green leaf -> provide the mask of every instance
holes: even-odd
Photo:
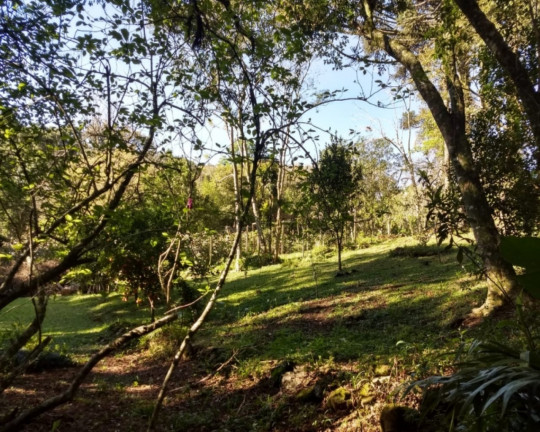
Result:
[[[459,264],[462,264],[463,260],[463,249],[460,247],[458,250],[456,258]]]
[[[504,258],[512,264],[526,268],[528,270],[540,270],[540,238],[534,237],[504,237],[501,239],[500,250]]]
[[[13,258],[14,257],[10,254],[8,254],[0,253],[0,259],[2,259],[9,260]]]
[[[528,272],[525,274],[517,276],[517,280],[526,292],[536,299],[540,299],[540,271],[534,271],[532,272]]]

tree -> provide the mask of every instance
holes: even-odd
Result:
[[[322,151],[319,162],[314,167],[308,178],[310,199],[317,210],[316,226],[323,231],[330,232],[337,245],[338,257],[338,272],[343,272],[341,257],[346,224],[352,220],[353,203],[352,199],[358,192],[360,176],[360,169],[354,162],[352,149],[341,141],[335,140]]]
[[[4,4],[3,13],[10,16],[6,21],[5,43],[0,60],[5,74],[0,95],[2,109],[0,151],[9,162],[9,169],[1,172],[3,184],[10,184],[3,192],[12,194],[25,203],[19,210],[4,205],[5,226],[12,227],[21,244],[13,255],[12,265],[0,285],[0,309],[18,297],[29,294],[81,263],[109,222],[111,216],[119,206],[130,183],[152,147],[167,112],[182,111],[188,114],[178,116],[179,120],[192,119],[197,109],[183,89],[174,96],[167,96],[163,93],[166,80],[180,82],[192,77],[187,61],[184,72],[172,76],[163,52],[176,52],[180,56],[181,49],[168,47],[168,41],[154,39],[145,33],[135,10],[123,5],[125,25],[138,25],[139,35],[132,26],[129,32],[115,23],[108,36],[119,44],[107,51],[103,41],[79,32],[74,40],[65,21],[82,12],[82,8],[63,2],[44,8],[37,1],[18,6]],[[34,262],[39,256],[40,249],[42,256],[56,254],[57,264],[19,283],[16,277],[29,257]],[[74,58],[76,54],[96,67],[90,70],[81,70]],[[133,59],[136,49],[143,53],[139,59]],[[136,96],[138,103],[132,103],[131,98]],[[106,118],[98,116],[101,110]],[[113,64],[120,69],[113,71]]]
[[[514,5],[506,2],[502,5],[504,8],[505,20],[513,18],[510,9],[518,9],[518,19],[529,24],[526,28],[530,35],[526,35],[526,46],[512,47],[509,42],[482,10],[477,0],[454,0],[455,4],[459,7],[470,23],[503,68],[514,85],[515,91],[519,98],[529,121],[529,125],[534,135],[536,144],[535,155],[537,170],[540,166],[540,93],[538,87],[538,55],[540,47],[540,32],[538,11],[531,1],[518,2]],[[531,59],[524,58],[528,53],[532,53]],[[510,38],[516,36],[511,34]]]
[[[16,376],[10,372],[11,359],[40,330],[46,307],[45,284],[57,281],[69,271],[93,259],[92,253],[121,205],[134,179],[158,141],[163,143],[174,130],[192,131],[198,121],[204,122],[204,103],[194,100],[190,89],[202,73],[192,65],[193,58],[186,55],[189,46],[185,44],[172,45],[172,39],[148,32],[146,26],[146,6],[139,4],[132,7],[127,3],[104,4],[108,12],[92,18],[85,11],[82,2],[9,1],[1,3],[0,86],[0,154],[7,162],[0,170],[0,230],[10,237],[8,246],[10,261],[0,280],[0,310],[19,297],[37,294],[36,317],[6,350],[0,359],[1,388]],[[163,55],[173,54],[184,60],[183,69],[171,71],[169,58]],[[39,354],[51,338],[42,338],[33,352]],[[168,90],[173,83],[178,87],[173,95]],[[173,118],[172,125],[165,126],[168,118]]]
[[[356,158],[360,161],[362,169],[362,180],[354,197],[354,206],[355,224],[365,227],[363,232],[373,236],[377,230],[388,232],[393,218],[396,223],[396,198],[400,190],[395,175],[397,170],[396,157],[387,141],[383,138],[370,140],[361,138],[354,145]]]
[[[229,157],[231,161],[239,164],[237,168],[247,167],[249,172],[236,178],[235,217],[236,233],[222,271],[204,309],[188,331],[173,359],[163,382],[148,429],[154,428],[172,374],[191,340],[207,318],[223,288],[240,242],[243,229],[249,217],[256,186],[258,167],[268,147],[281,136],[287,133],[289,127],[295,124],[309,105],[299,97],[292,100],[275,91],[275,87],[282,86],[292,95],[300,83],[292,70],[293,66],[306,60],[312,53],[299,46],[291,46],[272,26],[274,14],[269,3],[260,1],[234,3],[222,0],[203,2],[152,2],[153,23],[158,30],[170,35],[184,34],[190,39],[200,66],[207,74],[207,80],[196,87],[199,99],[214,108],[226,125],[230,133]],[[240,146],[240,155],[236,151],[237,141]]]
[[[487,200],[473,156],[466,128],[467,110],[466,84],[469,78],[466,31],[459,21],[452,5],[445,1],[440,9],[424,2],[420,5],[402,2],[396,3],[364,2],[359,9],[348,9],[353,15],[344,22],[340,11],[338,17],[346,31],[360,36],[368,45],[370,50],[385,53],[399,63],[407,72],[432,114],[445,142],[461,194],[468,221],[472,228],[482,260],[488,281],[488,292],[485,304],[475,312],[485,314],[520,294],[513,267],[501,256],[499,249],[499,234],[492,217],[492,210]],[[437,57],[435,62],[430,62],[423,54],[423,50],[433,45]],[[435,75],[427,69],[433,66],[440,72],[437,80],[429,75]],[[426,40],[425,35],[428,29],[434,40]],[[450,104],[444,103],[446,93]]]

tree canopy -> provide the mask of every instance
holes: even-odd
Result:
[[[154,427],[172,372],[219,298],[231,268],[247,272],[250,266],[280,262],[280,255],[326,244],[326,234],[336,243],[338,272],[343,272],[342,250],[359,246],[365,237],[411,235],[425,245],[432,235],[457,247],[460,264],[467,253],[489,285],[484,305],[474,312],[485,316],[500,306],[517,302],[523,290],[513,264],[500,248],[502,236],[530,237],[539,235],[540,94],[539,13],[533,2],[488,0],[389,1],[211,0],[169,1],[10,0],[0,3],[0,311],[21,297],[32,297],[37,315],[0,352],[0,388],[6,389],[17,376],[11,372],[16,355],[27,345],[41,352],[50,341],[40,336],[49,296],[69,285],[86,292],[117,290],[152,309],[152,326],[140,328],[120,343],[176,320],[175,309],[199,302],[158,397],[150,427]],[[382,130],[364,134],[350,127],[350,143],[317,125],[309,116],[320,107],[353,98],[360,104],[383,105],[370,96],[387,91],[395,104],[406,102],[394,134]],[[314,61],[375,76],[371,91],[349,92],[313,88],[310,67]],[[94,357],[69,392],[35,410],[24,411],[6,426],[12,430],[42,411],[68,400],[94,364],[113,349],[112,345]],[[155,317],[155,306],[161,302],[171,309],[162,317]]]

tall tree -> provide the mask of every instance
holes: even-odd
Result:
[[[347,4],[352,17],[346,18],[345,30],[361,37],[371,50],[389,55],[406,70],[431,112],[444,139],[462,197],[468,221],[472,228],[485,269],[488,283],[488,292],[485,304],[475,312],[487,313],[520,293],[512,265],[504,260],[499,251],[499,234],[492,217],[492,210],[486,198],[473,157],[466,127],[467,107],[466,83],[468,82],[467,47],[463,42],[467,32],[459,22],[451,2],[444,0],[440,7],[424,2],[402,2],[392,3],[363,1],[360,5]],[[435,43],[436,63],[425,57],[424,49]],[[436,80],[436,74],[428,69],[434,65],[440,73]],[[425,34],[433,34],[433,40],[426,39]],[[337,18],[342,21],[343,9]],[[448,94],[448,106],[444,101]]]
[[[243,229],[249,217],[256,186],[259,165],[268,147],[298,121],[307,104],[299,98],[292,100],[273,90],[279,84],[292,95],[300,83],[292,71],[292,65],[304,62],[311,52],[289,44],[281,39],[272,26],[274,18],[271,7],[267,2],[259,1],[235,3],[221,0],[200,2],[196,0],[189,2],[152,2],[154,23],[159,30],[171,34],[187,34],[190,38],[201,67],[207,74],[206,84],[197,86],[198,97],[216,110],[237,139],[232,139],[230,149],[236,153],[227,155],[235,162],[240,162],[239,168],[249,166],[249,172],[237,178],[237,190],[235,207],[236,219],[236,234],[224,267],[207,303],[197,320],[190,328],[173,359],[163,382],[148,429],[153,429],[172,374],[190,341],[205,321],[222,290],[239,245]],[[238,154],[235,145],[236,141],[248,151]],[[248,164],[242,157],[250,159]]]
[[[179,120],[192,122],[198,111],[197,105],[182,88],[173,96],[165,93],[166,82],[183,82],[197,78],[186,59],[184,71],[172,74],[169,61],[162,54],[174,52],[181,56],[186,47],[179,45],[172,47],[169,40],[156,38],[145,31],[144,11],[122,3],[117,16],[95,18],[85,15],[81,4],[68,2],[53,2],[45,7],[39,2],[4,2],[0,10],[4,17],[4,28],[0,64],[3,71],[0,97],[2,110],[1,125],[4,132],[0,139],[0,151],[9,161],[8,170],[1,169],[2,182],[11,186],[2,191],[22,195],[27,204],[22,208],[29,216],[14,217],[13,208],[5,208],[3,213],[16,236],[21,237],[22,245],[14,255],[11,267],[0,284],[0,309],[16,298],[30,293],[78,265],[107,226],[112,213],[117,209],[132,179],[154,145],[166,112],[177,111]],[[34,273],[25,281],[16,278],[28,258],[36,257],[37,250],[50,254],[58,251],[56,265]],[[105,39],[95,38],[91,25],[105,24],[110,19],[116,23],[105,31]],[[82,28],[76,30],[69,24],[76,16]],[[80,67],[84,60],[91,65],[90,69]],[[23,230],[19,227],[21,218],[27,223]]]
[[[515,87],[515,91],[521,101],[522,105],[527,116],[536,141],[536,149],[535,154],[537,169],[540,165],[540,91],[538,86],[539,72],[538,68],[540,41],[539,11],[536,2],[527,0],[518,2],[514,5],[506,3],[507,7],[520,7],[524,11],[518,17],[531,25],[532,38],[527,38],[528,46],[526,50],[521,47],[513,47],[498,28],[488,17],[481,8],[477,0],[454,0],[466,17],[508,75]],[[523,58],[523,54],[528,52],[531,46],[536,48],[532,50],[534,59]],[[505,19],[512,19],[512,16],[505,16]],[[505,15],[511,15],[506,10]]]

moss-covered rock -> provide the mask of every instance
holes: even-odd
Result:
[[[377,377],[389,375],[391,371],[391,366],[384,364],[379,364],[374,366],[374,375]]]
[[[418,411],[408,407],[391,404],[384,407],[381,413],[380,419],[381,427],[383,432],[417,432],[419,427],[419,422],[420,416]]]
[[[340,387],[331,392],[327,397],[325,403],[326,407],[334,411],[337,411],[351,406],[352,404],[351,398],[351,394],[346,388]]]

